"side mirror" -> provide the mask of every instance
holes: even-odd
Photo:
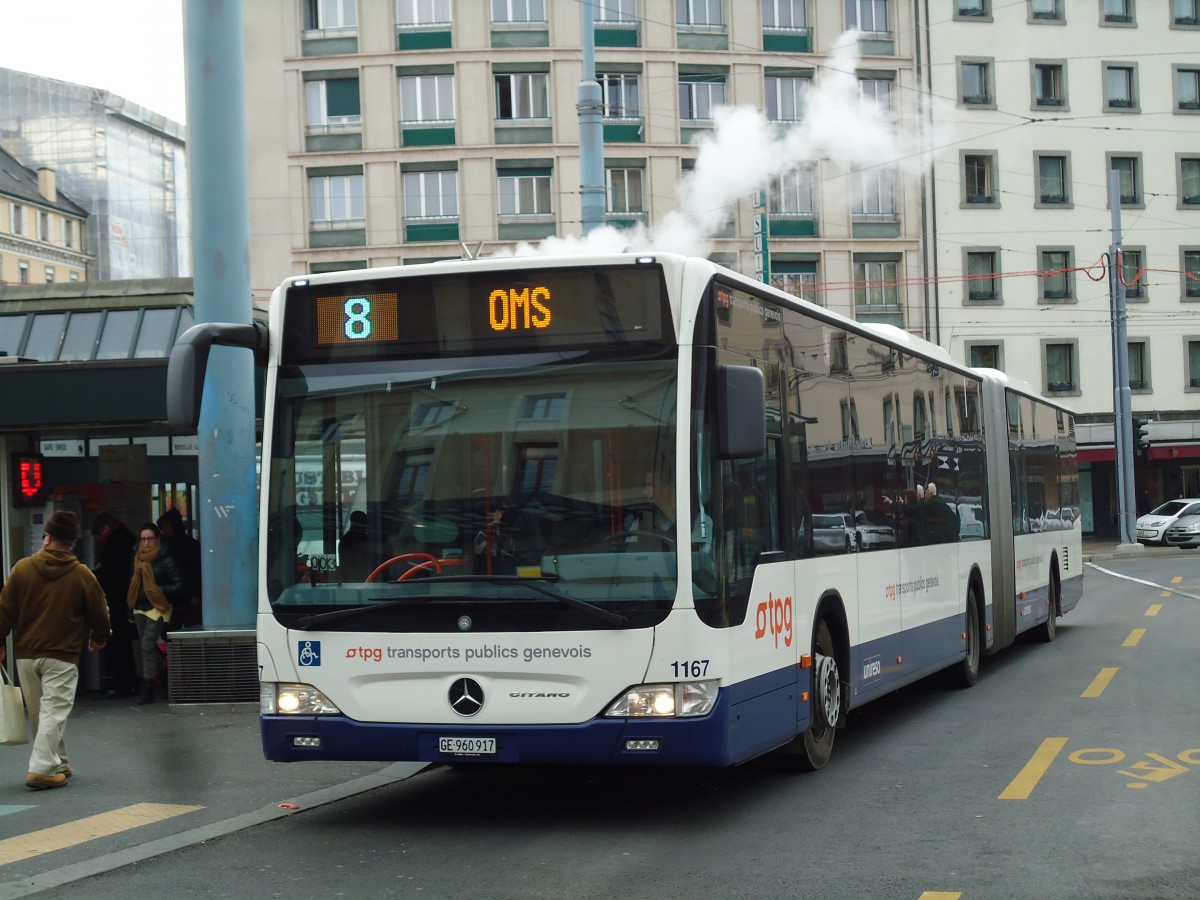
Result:
[[[717,435],[719,456],[724,459],[754,458],[764,455],[766,448],[766,420],[765,383],[762,371],[752,366],[718,366],[717,371]]]

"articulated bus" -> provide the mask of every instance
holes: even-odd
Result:
[[[809,770],[824,767],[850,710],[936,672],[965,687],[975,683],[982,659],[1027,632],[1048,642],[1083,592],[1074,416],[999,372],[957,366],[941,348],[892,327],[858,323],[706,261],[661,253],[561,258],[496,258],[291,277],[273,293],[268,326],[201,323],[182,336],[172,355],[169,386],[172,421],[194,423],[210,344],[254,347],[267,366],[257,623],[263,749],[268,760],[411,760],[453,764],[502,763],[730,766],[778,749]]]

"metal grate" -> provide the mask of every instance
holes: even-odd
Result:
[[[169,697],[171,703],[258,703],[259,695],[255,636],[253,632],[176,632],[171,634],[168,653]]]

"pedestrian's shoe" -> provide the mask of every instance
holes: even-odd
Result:
[[[44,790],[62,787],[67,785],[67,775],[63,773],[57,773],[50,775],[45,775],[31,772],[27,774],[27,778],[25,782],[26,787],[32,790]]]
[[[59,771],[65,778],[70,779],[73,774],[70,765],[66,765],[61,769]]]
[[[142,683],[141,693],[136,705],[145,705],[154,703],[155,699],[155,682],[151,679],[145,679]]]

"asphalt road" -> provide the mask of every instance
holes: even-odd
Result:
[[[311,775],[333,794],[304,808],[175,846],[136,863],[37,892],[43,898],[214,897],[676,898],[896,898],[933,900],[1003,898],[1195,898],[1200,894],[1200,694],[1195,688],[1195,642],[1200,630],[1200,556],[1100,560],[1088,569],[1085,596],[1078,609],[1060,621],[1057,640],[1049,645],[1022,643],[986,660],[978,685],[964,692],[929,679],[856,712],[838,739],[830,767],[817,774],[798,774],[773,757],[734,770],[431,769],[409,778],[395,768],[338,783],[332,770]],[[68,857],[81,875],[88,863],[57,853],[41,857],[39,875],[22,881],[12,871],[33,863],[0,864],[0,898],[23,895],[63,874]],[[305,766],[267,766],[295,788]],[[218,825],[227,798],[217,796],[205,812]],[[253,806],[275,786],[267,780],[251,800]],[[333,795],[347,782],[362,786],[338,799]],[[141,785],[128,785],[128,803],[138,801]]]

